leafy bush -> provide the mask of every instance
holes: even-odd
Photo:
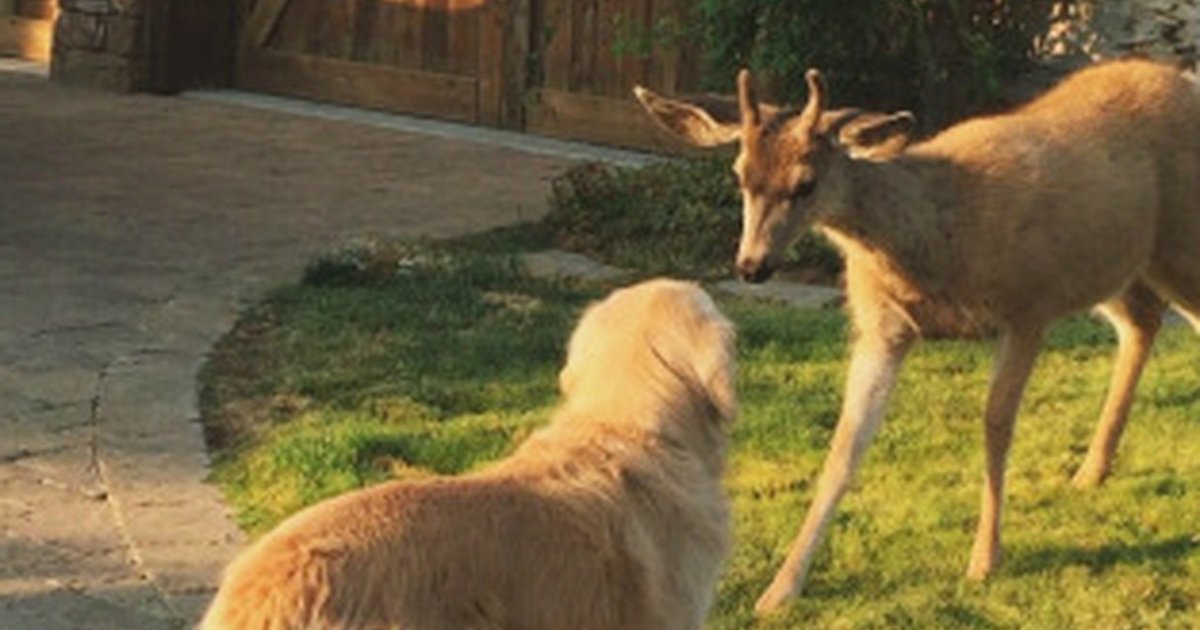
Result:
[[[637,170],[592,162],[569,170],[553,182],[551,210],[544,223],[559,247],[583,253],[615,265],[647,272],[706,277],[728,276],[736,250],[741,227],[740,200],[736,182],[730,170],[728,157],[657,162]],[[810,271],[811,279],[832,279],[840,270],[840,259],[824,240],[808,235],[797,243],[789,257],[793,265]]]
[[[1029,66],[1036,36],[1044,31],[1054,0],[880,0],[872,2],[846,2],[842,0],[701,0],[698,4],[698,19],[708,58],[706,80],[710,89],[729,92],[737,69],[748,66],[767,75],[772,97],[793,101],[804,97],[803,71],[811,66],[824,69],[837,101],[884,109],[907,108],[915,110],[925,125],[935,128],[962,116],[996,105],[1001,97],[1001,85]]]

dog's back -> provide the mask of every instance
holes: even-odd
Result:
[[[571,445],[546,443],[563,437],[539,436],[530,447],[552,449],[530,462],[518,457],[478,476],[424,483],[393,482],[352,493],[302,512],[266,537],[229,568],[228,578],[204,622],[205,630],[259,628],[406,628],[439,629],[490,628],[656,629],[673,626],[680,616],[702,618],[727,541],[727,515],[717,479],[682,480],[646,460],[671,455],[659,452],[640,452],[620,435],[594,433]],[[704,472],[685,463],[681,472],[688,476]]]

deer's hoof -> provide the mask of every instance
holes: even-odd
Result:
[[[978,566],[973,563],[968,568],[966,575],[967,579],[974,582],[985,582],[992,570],[990,567]]]
[[[778,611],[785,603],[794,596],[789,589],[780,588],[778,584],[772,584],[760,597],[757,601],[754,608],[756,614],[760,616],[768,615]]]
[[[1101,486],[1107,477],[1108,472],[1104,467],[1085,464],[1076,472],[1071,481],[1072,485],[1076,488],[1081,490],[1092,489]]]
[[[990,549],[983,549],[977,548],[973,550],[972,556],[966,574],[967,579],[976,582],[983,582],[989,577],[1000,563],[1001,557],[1001,553],[998,544],[994,544]]]

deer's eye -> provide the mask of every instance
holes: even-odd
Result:
[[[793,191],[794,198],[799,199],[805,198],[811,195],[814,191],[816,187],[816,179],[807,179],[800,182]]]

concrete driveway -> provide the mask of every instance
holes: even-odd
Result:
[[[38,77],[0,72],[0,628],[6,630],[76,628],[173,628],[191,624],[212,594],[220,570],[243,541],[214,488],[205,483],[208,462],[197,417],[196,374],[213,342],[230,327],[238,311],[273,285],[293,280],[308,258],[332,246],[362,235],[447,236],[536,216],[544,211],[549,181],[568,161],[501,148],[191,99],[103,94],[55,86]]]

